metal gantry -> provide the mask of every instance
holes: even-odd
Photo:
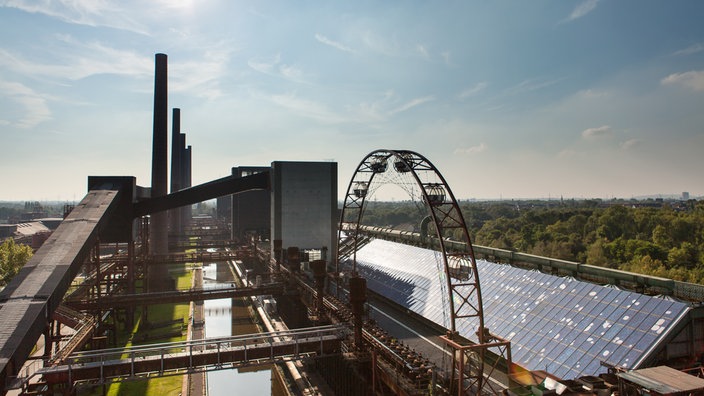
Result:
[[[330,325],[324,326],[266,333],[175,342],[78,352],[71,355],[60,365],[40,368],[23,378],[18,378],[17,384],[28,381],[33,375],[41,375],[49,384],[67,383],[70,389],[76,383],[104,384],[117,379],[137,379],[155,376],[164,376],[267,364],[284,361],[301,359],[305,357],[339,352],[340,342],[348,336],[349,328],[344,325]]]
[[[341,263],[347,260],[352,262],[352,277],[357,276],[356,264],[356,253],[369,237],[360,231],[365,205],[379,187],[385,184],[394,184],[405,190],[413,201],[423,206],[434,229],[442,259],[444,275],[444,303],[450,313],[447,335],[443,337],[453,356],[453,361],[449,376],[450,386],[453,394],[480,393],[484,386],[484,355],[488,348],[497,347],[497,341],[484,327],[484,316],[481,292],[475,257],[466,223],[458,204],[446,180],[435,166],[421,154],[407,150],[382,150],[372,151],[361,161],[350,180],[344,201],[338,235],[338,251],[334,276],[339,280]],[[477,317],[479,325],[476,334],[478,342],[473,344],[457,331],[458,319]],[[463,251],[450,251],[444,242],[449,235],[466,243]],[[501,353],[507,349],[510,361],[510,344],[502,340],[499,348]]]

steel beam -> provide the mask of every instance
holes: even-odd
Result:
[[[264,189],[269,189],[270,185],[269,175],[268,171],[240,178],[233,176],[229,176],[182,190],[162,197],[156,197],[136,203],[134,207],[135,217],[139,217],[175,208],[193,204],[226,195],[238,193],[251,190]]]
[[[120,193],[114,190],[93,190],[88,193],[43,245],[0,294],[0,382],[3,389],[10,377],[16,376],[47,325],[52,319],[52,315],[58,306],[94,245],[99,232],[108,222],[110,215],[115,211]]]

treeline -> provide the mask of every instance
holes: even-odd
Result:
[[[23,214],[30,213],[41,213],[47,217],[62,217],[65,203],[53,201],[49,202],[28,201],[24,202],[12,201],[2,201],[0,204],[0,220],[7,220],[12,219],[17,220],[21,219]]]
[[[640,201],[623,201],[606,204],[600,201],[536,201],[464,202],[460,204],[474,244],[596,265],[684,281],[704,284],[704,201],[690,201],[676,204],[659,203],[653,207],[643,207]],[[417,230],[421,219],[427,215],[423,208],[410,202],[370,202],[363,217],[364,224]],[[458,234],[444,237],[459,238]]]

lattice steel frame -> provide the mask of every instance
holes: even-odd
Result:
[[[435,226],[436,236],[442,256],[447,293],[446,298],[451,312],[449,334],[444,338],[448,347],[452,350],[453,362],[450,383],[465,384],[457,388],[457,394],[465,393],[469,389],[482,389],[484,368],[483,363],[485,349],[497,345],[487,344],[487,333],[484,329],[484,318],[481,293],[475,257],[470,238],[464,218],[457,202],[446,180],[434,165],[422,155],[409,150],[389,150],[383,149],[371,152],[360,162],[349,183],[344,202],[338,232],[338,249],[335,267],[337,277],[340,273],[340,262],[352,258],[352,276],[356,276],[356,252],[360,248],[359,231],[366,201],[369,196],[369,188],[377,175],[387,172],[408,173],[412,176],[420,190],[423,201]],[[479,327],[477,331],[478,344],[469,348],[465,339],[459,336],[456,326],[457,319],[475,317],[479,320]],[[462,241],[466,243],[466,251],[449,253],[445,245],[445,231],[461,229]],[[479,354],[478,359],[471,359],[472,363],[468,365],[470,357],[467,352],[471,351]],[[341,247],[351,244],[353,248],[341,254]],[[444,190],[442,197],[435,195],[435,192]],[[433,182],[425,181],[432,178]],[[510,361],[510,346],[508,352]]]

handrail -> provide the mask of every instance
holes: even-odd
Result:
[[[197,346],[204,346],[228,343],[242,342],[280,337],[302,338],[312,335],[318,336],[325,335],[337,335],[346,330],[348,326],[340,325],[328,325],[324,326],[312,327],[298,329],[264,333],[257,333],[244,335],[208,338],[202,339],[170,342],[153,344],[130,346],[118,348],[111,348],[89,351],[81,351],[71,354],[66,361],[76,361],[80,359],[96,358],[108,355],[157,351]]]

